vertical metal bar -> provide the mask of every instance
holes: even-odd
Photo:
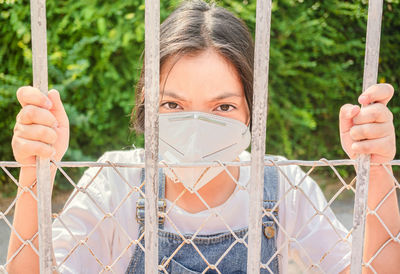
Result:
[[[250,206],[249,211],[249,235],[248,244],[249,242],[247,273],[260,273],[261,227],[262,215],[263,183],[265,148],[266,126],[267,117],[268,85],[269,55],[270,36],[271,14],[271,0],[257,0],[256,19],[255,46],[254,69],[254,85],[253,104],[252,127],[251,160]]]
[[[49,159],[37,158],[36,163],[38,202],[38,216],[39,248],[40,273],[51,273],[52,261],[52,233],[51,210],[51,197],[52,189]],[[46,31],[46,0],[31,0],[31,26],[32,48],[33,80],[33,86],[40,89],[41,92],[47,94],[48,88],[47,46]]]
[[[145,3],[145,165],[146,169],[145,194],[145,273],[158,273],[158,214],[157,210],[158,186],[158,116],[159,92],[159,55],[160,25],[160,3],[156,0],[146,0]]]
[[[355,199],[353,222],[354,231],[353,232],[351,264],[351,274],[361,273],[362,269],[364,242],[367,200],[368,194],[370,159],[370,155],[360,155],[357,159],[357,185]],[[365,61],[364,65],[363,86],[363,92],[369,87],[377,83],[379,59],[380,40],[382,13],[383,0],[370,0],[368,10],[368,18],[366,40]]]

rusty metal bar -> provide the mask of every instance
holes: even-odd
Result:
[[[254,69],[254,81],[253,110],[252,121],[251,168],[250,198],[249,217],[249,237],[248,242],[249,246],[247,262],[247,272],[251,274],[254,273],[260,273],[261,227],[262,213],[263,183],[266,129],[268,89],[269,49],[271,14],[271,0],[257,0],[256,17],[255,46]]]
[[[38,203],[38,216],[39,248],[40,273],[51,273],[52,261],[52,238],[51,205],[51,198],[52,188],[49,159],[37,158],[36,163]],[[47,52],[46,25],[46,0],[31,0],[31,21],[32,53],[33,75],[33,86],[40,89],[43,93],[47,94],[48,88]]]
[[[359,155],[357,159],[357,185],[356,189],[353,222],[353,236],[351,262],[351,274],[362,273],[365,227],[367,202],[368,194],[369,175],[370,163],[370,155]],[[366,40],[365,61],[364,65],[363,86],[363,92],[369,87],[377,83],[379,60],[380,38],[381,30],[382,12],[383,0],[370,0],[368,10],[368,18]]]
[[[145,191],[146,189],[145,198],[145,273],[158,273],[158,209],[157,205],[158,191],[158,117],[159,91],[159,58],[160,22],[160,2],[156,0],[146,0],[145,3],[145,171]]]

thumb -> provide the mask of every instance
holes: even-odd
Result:
[[[345,134],[349,132],[353,125],[353,119],[360,111],[360,107],[356,105],[346,104],[341,107],[339,115],[339,124],[340,132],[341,134]]]
[[[57,120],[59,124],[59,127],[69,127],[69,123],[68,118],[61,100],[60,95],[58,91],[54,89],[53,89],[48,92],[48,97],[51,101],[53,105],[51,109],[50,110]]]

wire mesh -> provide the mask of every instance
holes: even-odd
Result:
[[[84,268],[93,260],[95,267],[94,272],[124,272],[131,252],[138,250],[144,252],[146,273],[167,272],[174,260],[186,246],[191,246],[202,263],[194,273],[204,273],[210,270],[221,274],[224,260],[238,246],[245,247],[248,254],[248,273],[256,273],[260,271],[273,272],[272,267],[274,260],[279,262],[279,267],[285,268],[288,250],[294,251],[302,264],[304,272],[333,272],[349,263],[352,254],[352,273],[360,273],[362,265],[376,274],[374,262],[392,242],[399,243],[399,233],[385,223],[386,216],[381,216],[380,211],[389,200],[394,200],[399,183],[389,168],[400,164],[398,160],[382,166],[393,181],[393,185],[374,208],[365,210],[369,168],[368,159],[360,161],[358,195],[364,193],[364,197],[356,200],[354,225],[347,230],[337,220],[330,208],[340,195],[345,192],[354,193],[354,179],[347,183],[337,170],[338,166],[356,164],[350,160],[291,161],[283,160],[271,160],[264,162],[264,166],[274,166],[280,175],[280,196],[271,208],[262,207],[262,159],[264,152],[268,65],[268,50],[258,50],[269,46],[269,33],[271,1],[260,1],[257,5],[254,116],[252,152],[253,161],[234,163],[203,163],[199,165],[221,167],[236,186],[235,191],[250,192],[248,230],[236,230],[218,209],[197,191],[192,194],[208,214],[190,234],[183,230],[172,213],[180,206],[180,200],[189,193],[184,189],[168,206],[165,212],[157,210],[157,166],[173,169],[177,166],[157,162],[158,118],[157,114],[159,62],[159,1],[147,0],[146,5],[146,28],[150,27],[151,31],[146,31],[146,87],[150,90],[146,94],[146,158],[142,163],[134,164],[106,161],[102,163],[81,162],[69,163],[52,163],[75,189],[62,211],[53,215],[53,224],[56,264],[53,269],[61,272],[69,265],[79,265],[74,260],[86,258]],[[24,247],[29,246],[40,258],[41,273],[50,273],[52,243],[50,219],[48,215],[50,208],[50,173],[48,160],[39,159],[37,165],[39,188],[37,196],[34,187],[21,186],[7,169],[21,167],[15,162],[1,162],[2,171],[19,187],[19,192],[9,206],[0,212],[0,218],[21,242],[20,248],[10,255],[0,270],[4,271]],[[45,0],[32,1],[32,26],[34,82],[44,93],[47,89]],[[29,195],[37,202],[39,210],[39,232],[28,239],[23,238],[7,218],[21,195]],[[367,74],[377,74],[381,15],[371,6],[368,27],[364,89],[377,79]],[[205,255],[205,249],[200,246],[202,231],[213,218],[220,221],[224,231],[232,236],[233,242],[222,252],[211,258]],[[318,188],[313,188],[314,181],[309,179],[316,167],[328,167],[336,176],[341,185],[337,192],[326,202]],[[158,263],[157,215],[173,229],[180,243],[172,252]],[[362,258],[365,220],[374,220],[381,225],[387,236],[379,249]],[[268,258],[261,258],[261,225],[264,217],[270,218],[272,225],[264,227],[264,236],[277,239],[277,251]],[[145,230],[137,232],[126,224],[133,223],[135,202],[140,196],[145,199]],[[251,184],[240,184],[228,167],[233,166],[251,166]],[[80,183],[75,183],[65,172],[64,167],[92,167]],[[144,183],[126,178],[126,170],[145,168],[148,180]],[[316,243],[306,239],[319,234],[318,230],[332,232],[333,242],[322,241],[321,248],[315,248]],[[125,189],[120,196],[111,195],[110,184],[100,185],[111,171],[119,188]],[[311,167],[305,174],[298,170],[299,178],[290,173],[290,167],[305,166]],[[300,215],[291,218],[302,221],[296,223],[286,217],[290,214]],[[350,240],[353,232],[357,238],[353,247]],[[40,250],[35,249],[36,238],[40,238]],[[292,207],[297,199],[304,202],[296,208]],[[303,207],[308,208],[308,215],[302,216]],[[369,1],[381,7],[383,1]],[[142,189],[146,184],[147,194]],[[148,244],[142,245],[144,238]],[[370,26],[377,26],[372,31]],[[321,222],[326,226],[321,229]],[[314,193],[306,190],[313,189]]]
[[[136,245],[145,253],[145,247],[141,245],[145,234],[133,231],[131,223],[136,223],[135,206],[138,199],[146,196],[143,187],[144,183],[133,179],[132,174],[136,174],[146,165],[142,162],[135,163],[125,162],[111,162],[105,158],[103,162],[51,162],[73,187],[73,191],[60,212],[53,214],[53,241],[57,264],[54,269],[62,272],[69,268],[79,271],[81,265],[85,263],[91,273],[106,272],[120,273],[132,256]],[[304,273],[330,273],[350,263],[351,239],[354,226],[347,221],[346,227],[340,224],[331,209],[335,203],[340,205],[343,201],[342,196],[350,197],[350,205],[354,198],[356,176],[350,175],[345,179],[341,174],[340,168],[356,164],[354,160],[337,160],[301,161],[280,158],[272,160],[266,160],[263,166],[273,166],[279,171],[280,195],[273,209],[259,208],[260,217],[267,216],[276,224],[276,252],[269,258],[260,258],[259,271],[273,274],[269,264],[278,257],[279,267],[288,270],[288,253],[298,264],[290,270]],[[195,229],[185,229],[177,218],[176,211],[182,209],[179,205],[183,196],[189,192],[184,188],[175,199],[168,202],[165,212],[159,213],[168,225],[170,232],[175,234],[180,243],[170,254],[158,262],[158,270],[164,273],[171,273],[171,263],[176,263],[186,246],[191,246],[202,266],[196,273],[205,273],[212,270],[218,273],[226,273],[223,264],[238,245],[248,249],[248,231],[241,232],[218,205],[211,206],[201,194],[201,189],[192,193],[202,203],[204,216]],[[374,273],[378,273],[374,266],[374,261],[391,242],[399,243],[399,234],[387,226],[379,213],[386,200],[400,188],[399,182],[392,170],[400,165],[400,161],[396,160],[382,166],[394,182],[392,187],[374,209],[368,209],[368,216],[375,216],[388,236],[380,248],[362,264]],[[3,272],[24,246],[28,245],[39,254],[33,243],[37,233],[30,239],[22,239],[13,227],[10,216],[17,201],[24,192],[37,199],[30,187],[22,187],[9,169],[21,167],[17,162],[0,162],[1,169],[21,190],[7,207],[0,212],[0,221],[17,235],[21,242],[20,248],[6,260],[2,266]],[[232,235],[233,240],[227,248],[211,258],[204,254],[204,249],[200,241],[211,222],[220,222],[220,233],[224,232]],[[236,185],[234,195],[239,191],[248,192],[250,183],[242,184],[243,177],[236,177],[228,167],[237,166],[245,174],[246,168],[250,168],[251,161],[243,161],[236,162],[197,163],[196,166],[220,166]],[[323,181],[322,174],[328,177],[336,188],[322,201],[318,189],[313,187],[314,182]],[[79,182],[75,182],[64,170],[68,167],[90,167]],[[325,232],[311,231],[321,229],[329,231],[330,241],[318,243],[316,236],[322,237]],[[110,191],[122,188],[121,194],[99,195],[99,191]],[[173,169],[178,166],[161,161],[159,167]],[[84,230],[78,228],[80,222],[89,223]],[[290,220],[295,215],[303,216],[303,220]],[[296,199],[302,202],[301,207],[297,209]],[[308,209],[309,213],[305,215],[300,212]],[[299,166],[309,170],[300,172]],[[105,230],[109,235],[104,237]],[[259,237],[267,237],[262,233]],[[279,211],[279,215],[272,214]],[[81,210],[79,214],[74,211]],[[89,269],[95,265],[95,269]]]

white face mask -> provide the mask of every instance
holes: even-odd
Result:
[[[244,150],[249,146],[251,137],[249,128],[244,124],[237,120],[216,115],[200,112],[174,112],[174,113],[159,114],[159,151],[163,160],[169,163],[211,162],[216,160],[225,161],[232,161]],[[185,167],[183,168],[164,168],[165,174],[175,182],[180,182],[191,192],[197,191],[225,169],[222,167]]]

